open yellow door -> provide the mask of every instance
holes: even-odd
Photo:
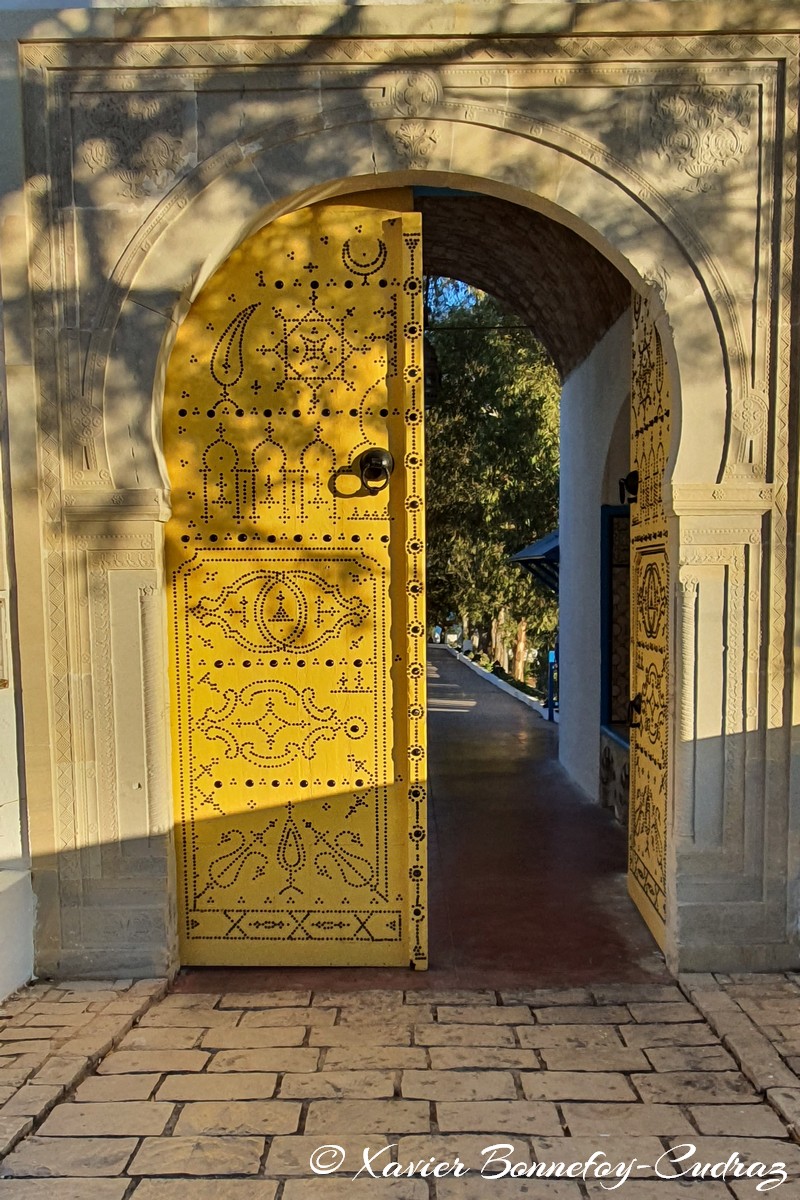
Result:
[[[638,474],[638,491],[630,509],[631,633],[631,684],[630,781],[628,889],[659,945],[664,947],[666,910],[666,860],[668,768],[669,603],[668,531],[661,490],[670,446],[670,388],[660,340],[645,300],[635,295],[633,319],[633,357],[631,413],[631,466]]]
[[[179,884],[181,959],[184,964],[275,965],[426,965],[423,460],[421,230],[408,192],[396,190],[323,203],[284,216],[245,240],[205,285],[181,327],[169,362],[164,409],[164,441],[174,512],[167,528],[175,812]]]

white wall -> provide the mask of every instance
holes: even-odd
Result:
[[[559,632],[560,677],[559,682],[559,752],[561,761],[574,780],[594,799],[598,797],[600,695],[600,506],[605,503],[619,503],[617,479],[627,473],[628,409],[630,390],[630,312],[623,315],[584,361],[564,382],[561,401]]]

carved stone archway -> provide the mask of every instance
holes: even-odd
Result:
[[[609,25],[597,39],[597,15],[582,16],[573,28],[539,37],[532,8],[524,35],[476,37],[448,22],[430,39],[385,37],[377,7],[357,13],[357,43],[306,15],[307,37],[290,28],[253,38],[249,15],[227,11],[225,35],[206,37],[203,13],[157,16],[173,33],[148,36],[148,17],[128,27],[121,16],[110,39],[89,15],[80,41],[44,32],[23,46],[30,284],[4,298],[9,329],[32,319],[34,336],[10,385],[12,453],[29,445],[24,411],[31,389],[37,396],[38,444],[35,472],[15,477],[17,547],[43,539],[44,579],[19,555],[20,600],[41,632],[24,638],[20,658],[31,712],[25,716],[33,848],[40,914],[39,963],[46,970],[164,970],[174,961],[162,627],[161,524],[167,512],[158,438],[160,383],[175,327],[204,280],[250,230],[303,203],[353,190],[416,183],[478,192],[534,210],[579,232],[650,298],[675,385],[676,425],[666,493],[678,579],[674,589],[676,729],[668,957],[674,967],[776,966],[795,961],[787,913],[788,844],[788,735],[783,662],[787,615],[788,478],[795,95],[780,79],[796,80],[797,38],[757,31],[746,39]],[[38,514],[29,507],[32,477],[38,489]],[[11,249],[12,279],[26,265]],[[760,579],[769,579],[769,606],[759,595]],[[36,121],[44,106],[54,117],[46,128]]]

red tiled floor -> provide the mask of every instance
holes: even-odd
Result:
[[[626,832],[572,783],[557,762],[557,729],[454,659],[443,648],[431,647],[429,672],[430,860],[430,971],[418,974],[399,969],[325,969],[323,986],[337,988],[570,986],[612,981],[637,982],[668,978],[657,946],[628,898],[625,885]],[[177,982],[178,991],[259,990],[266,988],[321,986],[318,968],[244,969],[218,968],[184,971]]]

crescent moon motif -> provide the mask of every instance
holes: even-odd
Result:
[[[351,242],[349,238],[342,245],[342,259],[347,270],[362,278],[362,286],[367,286],[369,276],[381,270],[387,261],[388,253],[386,245],[381,239],[377,239],[377,252],[374,258],[366,261],[360,261],[354,257],[351,247]]]

